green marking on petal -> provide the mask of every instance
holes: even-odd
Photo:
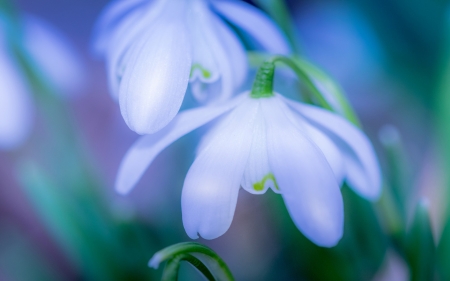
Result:
[[[212,73],[201,65],[201,64],[196,63],[191,66],[190,78],[192,78],[193,73],[198,69],[201,73],[204,78],[206,79],[211,78],[212,74]]]
[[[253,185],[254,190],[257,191],[263,191],[264,189],[265,184],[268,180],[272,180],[274,184],[276,190],[279,190],[279,188],[274,175],[271,173],[270,173],[266,175],[261,181],[254,184]]]

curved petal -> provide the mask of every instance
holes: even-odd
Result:
[[[345,177],[345,168],[343,156],[338,147],[328,136],[321,131],[316,128],[305,121],[306,133],[315,145],[321,150],[332,169],[335,175],[337,182],[341,185]]]
[[[239,28],[245,31],[257,41],[267,52],[277,54],[289,55],[292,51],[285,37],[282,32],[272,21],[268,16],[256,8],[242,1],[231,1],[213,1],[213,5],[216,11]]]
[[[113,98],[118,99],[119,93],[119,84],[130,58],[130,50],[134,43],[138,42],[142,35],[146,35],[155,28],[155,23],[159,16],[163,16],[163,12],[167,2],[163,0],[153,0],[148,6],[137,9],[130,13],[122,20],[117,25],[111,33],[110,42],[106,50],[106,54],[108,74],[108,79],[110,91]]]
[[[116,181],[116,191],[122,194],[126,194],[132,189],[142,176],[145,171],[159,153],[174,141],[193,130],[207,123],[230,110],[240,102],[241,98],[237,98],[221,106],[215,106],[203,107],[185,111],[178,114],[176,118],[166,127],[162,130],[154,134],[141,137],[128,151],[121,163]]]
[[[338,183],[341,185],[344,179],[346,174],[343,155],[336,144],[323,132],[312,125],[301,115],[297,111],[293,111],[292,114],[287,114],[293,124],[295,124],[299,130],[305,134],[316,146],[320,148],[321,151],[327,160],[328,163],[331,167],[334,173]],[[277,97],[281,97],[281,95],[277,95]],[[290,108],[286,110],[291,111]]]
[[[178,112],[184,97],[187,87],[191,65],[189,39],[182,20],[174,18],[158,21],[152,32],[133,45],[127,66],[120,84],[119,99],[122,115],[129,127],[134,131],[140,134],[154,133],[168,124]]]
[[[375,199],[380,195],[381,189],[381,174],[379,164],[373,148],[369,140],[362,131],[340,116],[331,112],[314,106],[298,103],[285,99],[288,103],[310,122],[314,126],[329,136],[339,147],[344,156],[346,172],[346,177],[349,184],[360,195],[369,199]]]
[[[336,181],[334,174],[320,150],[304,136],[286,116],[287,108],[279,99],[261,99],[262,108],[266,118],[267,130],[267,143],[270,165],[280,189],[288,210],[293,220],[302,233],[317,245],[329,247],[336,245],[342,236],[344,215],[343,202],[339,186]]]
[[[234,213],[241,181],[251,146],[251,130],[258,106],[255,101],[247,101],[234,110],[227,118],[226,126],[217,133],[210,145],[200,152],[190,169],[186,177],[182,194],[182,202],[183,224],[188,235],[193,239],[197,239],[199,234],[206,239],[213,239],[222,235],[227,231],[231,224]]]
[[[110,42],[111,36],[117,26],[123,18],[132,12],[143,4],[147,2],[146,0],[116,0],[109,3],[103,10],[94,26],[93,31],[92,49],[95,54],[102,57]]]
[[[25,85],[26,83],[22,78],[12,61],[8,57],[4,49],[0,46],[0,76],[2,80],[2,86],[0,89],[0,149],[14,149],[25,141],[31,131],[33,108],[30,94]]]

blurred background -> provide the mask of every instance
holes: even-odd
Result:
[[[288,33],[299,54],[325,71],[341,85],[358,115],[365,130],[376,147],[384,171],[385,191],[379,202],[370,203],[358,197],[346,185],[342,189],[346,212],[344,237],[336,248],[326,249],[315,246],[300,233],[292,222],[280,197],[270,191],[262,196],[254,196],[241,190],[235,216],[230,231],[214,241],[199,240],[213,249],[226,261],[237,280],[417,280],[450,280],[450,273],[438,265],[450,260],[447,224],[448,181],[446,172],[450,164],[450,97],[450,43],[450,2],[445,0],[383,0],[287,1],[257,0],[250,3],[266,10]],[[32,16],[49,25],[68,46],[77,71],[66,75],[76,80],[70,89],[58,89],[63,94],[45,95],[45,87],[30,87],[34,103],[32,133],[22,145],[12,150],[0,150],[0,280],[159,280],[162,270],[149,269],[146,264],[155,252],[172,244],[189,240],[182,226],[180,197],[184,178],[194,158],[195,144],[200,134],[195,132],[180,139],[158,156],[134,190],[125,198],[114,193],[114,181],[122,156],[139,136],[128,129],[121,116],[119,108],[109,95],[104,62],[95,59],[89,50],[93,25],[108,0],[14,0],[13,4],[21,14]],[[180,280],[203,280],[193,268],[182,266]],[[52,49],[44,47],[47,51],[45,62],[55,60],[62,72],[70,67],[55,58]],[[433,279],[414,279],[416,272],[429,271]],[[424,201],[426,220],[420,220],[418,203]],[[417,225],[430,232],[416,237],[413,229]],[[29,39],[30,46],[37,45],[39,41]],[[429,268],[423,269],[421,263],[427,263]]]

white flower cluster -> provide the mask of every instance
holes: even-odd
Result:
[[[133,145],[122,162],[116,184],[117,191],[125,195],[133,188],[153,160],[163,149],[182,136],[215,120],[214,124],[199,144],[196,158],[185,179],[182,195],[183,222],[188,235],[195,240],[199,235],[207,239],[217,238],[226,232],[232,221],[240,187],[253,194],[264,194],[269,188],[282,195],[294,223],[311,241],[322,246],[334,246],[343,235],[343,201],[339,186],[345,181],[361,196],[371,199],[378,198],[381,186],[379,166],[372,146],[366,136],[356,127],[341,116],[321,108],[289,100],[276,93],[257,98],[248,92],[232,97],[246,77],[248,70],[245,48],[234,30],[238,30],[254,41],[266,52],[274,54],[290,54],[290,48],[281,32],[267,16],[252,6],[240,1],[216,0],[121,0],[114,2],[105,10],[96,28],[95,50],[106,59],[112,95],[119,100],[122,115],[130,128],[140,134],[146,134]],[[204,103],[199,107],[178,113],[189,86],[196,99]]]

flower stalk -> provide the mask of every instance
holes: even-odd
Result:
[[[179,268],[181,261],[186,261],[195,267],[209,280],[230,281],[234,281],[234,277],[226,264],[213,250],[201,244],[193,242],[187,242],[183,243],[179,243],[168,247],[156,253],[149,262],[149,266],[156,269],[158,268],[161,262],[168,261],[164,270],[162,281],[172,281],[177,280]],[[193,255],[194,254],[201,255],[201,259]],[[204,264],[209,264],[209,267],[208,267]]]

